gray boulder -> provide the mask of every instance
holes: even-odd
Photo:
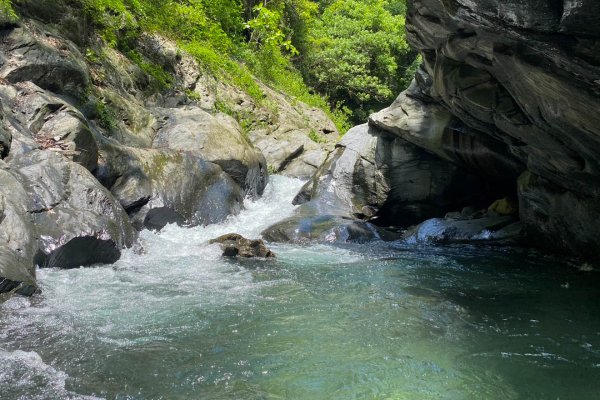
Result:
[[[594,250],[600,246],[599,228],[590,221],[597,221],[600,196],[600,109],[600,53],[598,49],[600,3],[594,0],[545,2],[536,0],[487,0],[478,2],[457,0],[415,0],[410,3],[406,24],[408,41],[423,55],[423,70],[417,80],[422,91],[428,94],[432,102],[447,110],[480,138],[492,139],[505,145],[509,151],[528,171],[519,182],[520,212],[526,235],[532,243],[598,260]],[[449,149],[460,148],[460,143]]]
[[[210,162],[217,164],[237,182],[247,195],[258,196],[262,194],[268,181],[267,165],[263,155],[238,131],[224,124],[208,113],[197,107],[186,107],[175,109],[156,109],[157,123],[156,129],[157,134],[153,145],[157,148],[191,152]]]
[[[326,159],[329,153],[333,148],[333,143],[317,143],[309,138],[310,130],[306,129],[299,129],[293,126],[278,127],[272,132],[268,132],[266,129],[253,131],[251,137],[255,146],[261,150],[265,156],[267,163],[272,171],[283,175],[301,178],[305,179],[311,177]]]
[[[43,30],[32,22],[22,25],[0,31],[0,77],[12,83],[30,81],[42,88],[60,94],[66,94],[76,97],[83,92],[90,82],[88,70],[83,57],[75,45],[69,41]]]
[[[37,237],[32,215],[26,208],[29,198],[18,177],[13,174],[5,163],[0,160],[0,186],[2,190],[0,194],[0,293],[13,292],[26,295],[32,294],[36,287],[35,278],[35,267],[33,259],[37,249]]]
[[[221,111],[237,121],[239,129],[248,134],[250,141],[264,154],[269,171],[288,176],[307,178],[313,175],[333,148],[340,135],[336,127],[323,111],[307,105],[283,93],[257,81],[262,92],[264,101],[258,101],[244,92],[226,83],[208,75],[202,75],[196,82],[194,91],[197,97],[196,103],[203,109],[215,114]]]
[[[343,138],[336,153],[332,154],[330,161],[324,167],[303,189],[297,202],[322,198],[329,204],[340,203],[342,209],[347,210],[346,215],[361,218],[371,218],[376,217],[385,225],[409,226],[431,217],[442,216],[449,211],[460,208],[467,204],[485,203],[490,194],[485,183],[475,176],[466,172],[455,165],[429,153],[403,139],[380,130],[375,127],[364,124],[351,129]],[[335,200],[331,198],[333,193]]]
[[[76,108],[57,96],[44,90],[30,82],[22,82],[14,85],[0,85],[0,99],[4,105],[6,116],[10,118],[21,139],[30,140],[35,147],[59,152],[91,171],[96,170],[98,157],[98,146],[86,119]],[[18,159],[22,153],[31,150],[31,146],[21,146],[21,151],[15,153],[13,158]]]
[[[283,220],[264,230],[261,234],[264,239],[270,242],[291,243],[308,243],[312,242],[323,243],[364,243],[381,239],[386,236],[374,225],[368,222],[357,220],[340,214],[320,213],[317,204],[311,202],[300,207],[292,217]]]
[[[561,252],[596,261],[600,261],[600,256],[598,244],[600,244],[600,229],[598,225],[600,218],[600,201],[596,198],[575,193],[564,189],[534,174],[527,172],[520,177],[518,184],[519,198],[519,210],[520,218],[524,225],[524,232],[526,240],[531,244],[548,250]]]
[[[96,98],[89,103],[88,117],[96,122],[95,127],[106,136],[117,141],[122,145],[141,148],[151,148],[156,133],[155,129],[156,119],[149,109],[144,106],[142,102],[131,94],[105,87],[96,87],[95,92]],[[110,50],[106,50],[109,57],[106,62],[116,62],[121,59]],[[124,78],[125,71],[118,70],[114,73],[117,77]]]
[[[54,152],[36,150],[13,162],[12,166],[27,192],[29,198],[24,203],[32,216],[40,244],[34,261],[41,267],[51,267],[69,268],[101,263],[113,263],[119,259],[123,248],[131,246],[136,238],[136,233],[122,207],[106,189],[83,167]]]
[[[140,149],[121,146],[113,142],[105,141],[102,147],[102,160],[98,175],[101,182],[108,187],[128,213],[137,229],[160,229],[171,222],[187,226],[203,225],[221,222],[231,215],[237,214],[243,206],[243,193],[233,179],[218,166],[190,153],[164,149]]]
[[[454,116],[444,107],[429,96],[431,82],[427,80],[426,73],[421,70],[408,89],[401,93],[391,106],[370,116],[369,123],[383,130],[394,134],[414,144],[443,159],[451,162],[470,172],[486,176],[494,179],[496,185],[502,185],[508,193],[514,191],[514,183],[518,177],[526,168],[522,162],[512,154],[508,145],[490,136],[484,135],[468,127]]]

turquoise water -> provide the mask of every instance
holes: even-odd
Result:
[[[208,246],[206,240],[231,230],[253,237],[265,226],[292,213],[289,201],[302,182],[276,177],[263,200],[248,204],[245,213],[221,225],[187,230],[171,226],[159,235],[147,232],[142,235],[146,254],[127,253],[116,265],[72,270],[39,270],[43,294],[31,299],[14,298],[0,306],[0,399],[498,399],[600,399],[600,273],[524,250],[478,249],[468,247],[410,248],[392,244],[333,246],[273,246],[278,260],[266,262],[221,260],[218,246]]]

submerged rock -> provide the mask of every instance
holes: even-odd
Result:
[[[261,258],[274,258],[275,254],[265,246],[264,242],[261,239],[249,240],[238,234],[230,233],[211,240],[209,242],[210,244],[217,243],[221,244],[221,249],[222,247],[224,257]]]
[[[402,239],[409,243],[438,244],[451,244],[455,243],[472,244],[477,244],[481,243],[490,244],[517,244],[521,238],[522,224],[512,217],[485,217],[465,220],[447,219],[442,219],[438,218],[427,220],[416,227],[407,231]]]

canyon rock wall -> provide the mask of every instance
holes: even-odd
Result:
[[[526,240],[533,244],[596,260],[600,260],[600,226],[598,220],[600,204],[600,3],[594,0],[570,1],[511,0],[507,1],[433,0],[414,0],[410,3],[406,26],[409,43],[422,54],[423,63],[414,83],[390,108],[372,116],[371,123],[444,158],[480,174],[510,190],[518,191],[520,213]],[[430,120],[426,126],[412,124],[424,111]]]

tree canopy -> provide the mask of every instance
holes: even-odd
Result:
[[[321,15],[315,21],[309,37],[311,45],[302,60],[302,67],[309,85],[328,97],[335,104],[342,104],[350,109],[358,120],[364,119],[374,109],[390,103],[393,99],[408,83],[404,76],[416,58],[406,43],[404,29],[405,20],[402,14],[395,14],[389,10],[403,11],[402,2],[391,3],[384,0],[335,0],[325,7]]]

